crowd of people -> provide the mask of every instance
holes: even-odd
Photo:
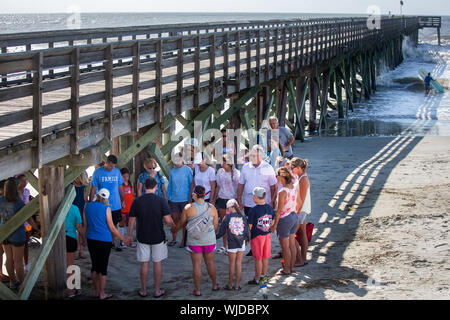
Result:
[[[157,168],[157,162],[150,158],[144,161],[144,171],[138,176],[136,188],[130,180],[130,171],[126,168],[116,168],[117,156],[109,155],[105,163],[98,164],[89,182],[85,173],[74,181],[76,197],[65,220],[67,256],[67,265],[73,265],[75,259],[84,259],[83,249],[87,247],[91,261],[91,277],[96,297],[103,300],[112,297],[105,290],[109,257],[112,248],[119,252],[128,247],[136,247],[136,256],[140,266],[141,287],[137,292],[142,298],[147,296],[147,282],[150,262],[152,262],[154,283],[153,297],[158,298],[164,296],[165,292],[161,287],[162,271],[162,261],[168,258],[168,246],[186,248],[190,253],[193,270],[194,289],[190,293],[195,296],[201,296],[200,290],[202,261],[204,261],[211,281],[213,291],[219,290],[214,261],[214,253],[225,253],[229,260],[229,278],[224,290],[241,290],[242,259],[246,250],[250,244],[247,256],[252,256],[255,263],[255,275],[246,282],[250,285],[257,285],[267,281],[269,259],[283,258],[280,274],[289,275],[296,268],[307,264],[306,257],[308,242],[306,235],[306,219],[311,210],[309,181],[307,173],[308,161],[293,157],[292,146],[295,139],[287,128],[279,126],[276,118],[272,116],[269,120],[271,128],[279,131],[279,140],[269,136],[267,153],[261,145],[252,146],[241,166],[235,165],[235,149],[229,149],[226,140],[226,131],[222,129],[223,151],[223,161],[214,163],[199,147],[198,141],[190,139],[179,152],[172,156],[173,167],[166,181]],[[7,256],[7,269],[12,284],[17,287],[23,280],[23,274],[20,270],[24,251],[25,233],[20,230],[20,236],[12,235],[2,244]],[[25,194],[21,183],[13,185],[8,179],[0,199],[1,225],[25,204],[21,197]],[[271,239],[276,231],[282,251],[272,256]],[[170,240],[165,232],[164,223],[170,227]],[[80,293],[76,290],[68,290],[70,298]],[[217,248],[217,240],[223,237],[223,247]],[[20,243],[22,255],[14,251]],[[189,150],[191,154],[187,161],[185,155]],[[28,222],[35,228],[33,219]],[[181,241],[178,235],[181,230]]]

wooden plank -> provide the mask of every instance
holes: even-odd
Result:
[[[33,140],[35,145],[32,149],[32,168],[41,168],[42,164],[42,116],[43,112],[42,103],[42,99],[43,89],[42,84],[43,62],[43,52],[38,52],[34,59],[34,68],[35,72],[33,78],[33,83],[34,87],[33,92]]]
[[[79,119],[80,97],[79,93],[80,71],[79,69],[80,67],[79,61],[80,49],[76,47],[73,51],[71,58],[72,58],[72,67],[70,68],[71,74],[71,100],[70,104],[71,112],[71,126],[73,130],[70,140],[70,150],[71,154],[75,155],[79,153]]]
[[[46,235],[43,237],[42,244],[39,249],[36,260],[34,261],[30,270],[26,275],[24,281],[19,290],[19,295],[21,300],[27,300],[51,251],[53,246],[62,230],[61,230],[64,225],[66,216],[76,196],[75,188],[72,184],[68,189],[55,215],[51,225]]]
[[[19,300],[19,296],[15,294],[15,293],[4,284],[0,282],[0,299],[3,300]]]
[[[113,126],[112,128],[113,120],[113,88],[114,90],[113,81],[113,73],[112,75],[113,67],[113,45],[109,44],[106,48],[104,53],[104,57],[106,61],[104,62],[105,74],[105,90],[104,94],[105,104],[105,116],[107,120],[106,127],[106,136],[112,141],[113,135]]]
[[[141,46],[139,40],[134,44],[133,49],[132,72],[133,76],[132,95],[132,104],[131,127],[131,132],[138,132],[139,128],[139,98],[140,84],[139,86],[140,78],[140,58]]]

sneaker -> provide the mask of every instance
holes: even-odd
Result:
[[[20,282],[18,281],[14,282],[16,283],[10,282],[10,289],[15,290],[19,288],[20,284]]]
[[[126,248],[127,247],[124,242],[121,241],[120,244],[120,248]]]

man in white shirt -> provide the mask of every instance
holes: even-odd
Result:
[[[248,215],[249,210],[256,205],[253,200],[253,189],[256,187],[263,187],[266,191],[265,202],[275,208],[276,193],[277,189],[277,181],[275,172],[272,166],[263,160],[264,154],[264,149],[259,145],[255,145],[250,152],[250,162],[246,163],[242,168],[237,191],[237,198],[240,208],[244,210],[245,214]]]

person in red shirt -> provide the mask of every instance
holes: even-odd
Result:
[[[121,235],[125,237],[124,233],[125,231],[125,224],[127,228],[128,226],[129,214],[132,204],[134,200],[134,193],[133,186],[130,180],[130,172],[128,168],[122,168],[121,173],[124,181],[122,186],[124,194],[125,202],[125,207],[121,209],[122,216],[122,220],[119,224],[118,230]],[[121,247],[124,248],[127,246],[121,241]]]

